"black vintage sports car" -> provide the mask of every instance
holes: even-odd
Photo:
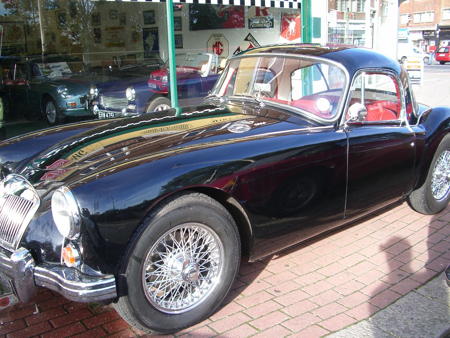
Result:
[[[37,285],[52,289],[75,301],[112,301],[118,311],[130,324],[147,331],[174,332],[205,319],[220,305],[233,283],[241,257],[252,261],[352,221],[395,202],[407,200],[413,209],[424,214],[438,213],[447,206],[450,194],[450,109],[442,107],[432,109],[416,103],[405,71],[394,61],[370,50],[344,47],[316,47],[309,45],[279,45],[250,50],[230,59],[215,87],[203,106],[157,112],[132,118],[79,123],[44,130],[7,140],[0,144],[1,182],[0,239],[0,269],[13,284],[21,301],[29,300]]]

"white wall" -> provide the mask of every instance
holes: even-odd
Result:
[[[377,17],[375,21],[374,38],[374,49],[385,55],[395,59],[397,58],[397,43],[399,12],[397,0],[384,0],[381,6],[377,12]]]
[[[183,49],[177,49],[177,51],[192,51],[190,50],[206,51],[208,39],[214,34],[222,34],[228,42],[229,47],[228,56],[232,56],[233,52],[239,47],[245,50],[248,45],[244,40],[250,32],[260,45],[295,42],[300,42],[300,38],[296,41],[288,41],[280,36],[281,28],[281,17],[283,13],[291,14],[300,13],[300,9],[290,9],[270,8],[269,10],[274,18],[274,28],[268,28],[248,29],[248,21],[249,7],[245,7],[245,24],[246,28],[220,29],[205,30],[189,31],[189,21],[188,6],[185,7],[180,15],[177,11],[174,16],[182,16],[182,25],[183,31],[174,33],[179,34],[183,34]],[[160,35],[161,49],[163,55],[167,50],[167,42],[161,40],[161,33]],[[167,58],[166,54],[161,56]]]
[[[326,0],[313,0],[315,1],[311,1],[311,7],[312,17],[317,17],[321,18],[321,37],[319,38],[313,38],[312,41],[314,43],[326,44],[328,39],[328,21],[327,17],[328,13],[328,1]]]

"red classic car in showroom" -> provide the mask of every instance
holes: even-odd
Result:
[[[47,129],[0,142],[1,183],[0,240],[0,270],[10,282],[21,302],[30,300],[38,286],[51,289],[74,301],[112,302],[120,315],[132,325],[146,331],[165,333],[174,332],[204,320],[218,308],[231,288],[242,259],[253,261],[332,229],[349,223],[391,204],[406,200],[413,209],[424,214],[436,214],[448,205],[450,193],[450,109],[445,107],[430,108],[416,103],[406,72],[396,61],[368,49],[304,45],[277,45],[250,50],[230,59],[211,93],[203,105],[181,109],[178,116],[173,109],[109,121],[99,120]]]

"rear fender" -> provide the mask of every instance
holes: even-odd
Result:
[[[436,108],[427,110],[420,115],[419,120],[416,126],[421,133],[417,134],[417,144],[422,144],[422,149],[418,149],[417,160],[417,179],[415,187],[416,188],[420,187],[425,182],[432,160],[437,148],[444,137],[450,133],[450,108],[446,107],[438,107]]]

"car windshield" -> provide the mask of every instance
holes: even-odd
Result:
[[[252,98],[266,103],[288,107],[296,112],[306,114],[324,120],[333,120],[337,115],[347,83],[345,72],[339,67],[324,60],[299,57],[273,56],[254,56],[232,59],[228,64],[212,93],[216,97],[230,97],[247,99]]]
[[[56,78],[74,74],[75,73],[79,73],[84,71],[84,67],[82,62],[50,62],[46,63],[37,63],[33,65],[32,71],[34,76],[45,76],[49,78]]]
[[[200,54],[202,53],[196,54],[187,53],[185,54],[177,54],[176,57],[176,66],[182,68],[191,68],[197,70],[201,70],[203,65],[207,64],[209,60],[209,55],[205,54]]]

